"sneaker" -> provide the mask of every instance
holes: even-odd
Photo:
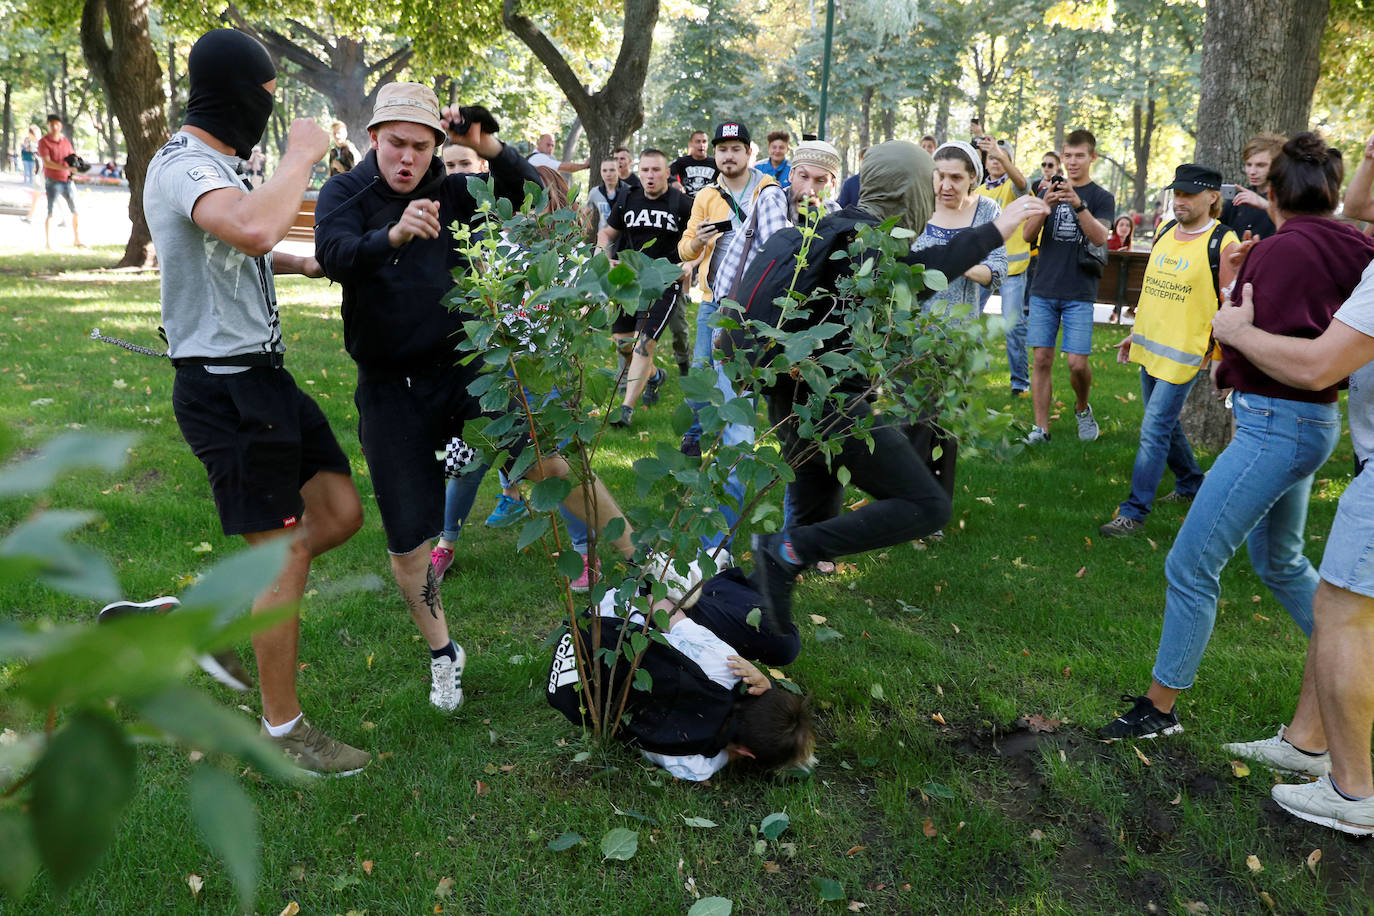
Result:
[[[1033,445],[1038,443],[1050,441],[1051,436],[1048,430],[1037,426],[1032,426],[1031,430],[1023,441],[1028,445]]]
[[[589,591],[596,578],[600,578],[601,567],[598,559],[593,564],[585,554],[583,558],[583,571],[581,575],[570,583],[570,590],[575,593],[585,593]]]
[[[689,457],[701,458],[702,453],[698,437],[688,434],[683,436],[680,446],[681,453]]]
[[[1275,802],[1298,818],[1357,836],[1374,836],[1374,796],[1357,801],[1347,799],[1335,790],[1328,773],[1315,782],[1304,784],[1277,784],[1270,791]]]
[[[648,382],[641,398],[642,402],[645,406],[652,406],[659,401],[661,395],[660,390],[667,377],[666,372],[660,367],[656,373]]]
[[[125,601],[119,601],[108,604],[102,608],[98,614],[98,623],[103,624],[122,617],[143,614],[165,613],[181,605],[178,598],[171,596],[164,596],[141,602]]]
[[[688,571],[685,576],[677,571],[673,563],[665,553],[654,552],[646,558],[642,568],[650,580],[661,582],[666,586],[666,598],[670,601],[678,602],[691,592],[691,597],[684,606],[689,607],[693,605],[700,594],[699,586],[705,577],[698,560],[692,560],[688,565]]]
[[[1110,538],[1129,537],[1142,531],[1146,522],[1119,515],[1100,526],[1099,531],[1100,535]]]
[[[1098,731],[1098,738],[1108,741],[1116,741],[1126,738],[1150,739],[1177,734],[1183,731],[1174,709],[1167,713],[1159,711],[1146,696],[1133,697],[1124,694],[1122,700],[1134,704],[1130,711],[1115,719]]]
[[[1160,504],[1176,504],[1187,505],[1193,503],[1196,494],[1185,494],[1175,490],[1157,499],[1156,502]]]
[[[782,559],[777,553],[777,547],[782,538],[781,534],[754,534],[751,539],[754,567],[750,580],[763,599],[763,615],[774,633],[785,633],[792,627],[791,598],[797,572],[796,567]]]
[[[1277,734],[1269,738],[1246,742],[1223,744],[1222,748],[1226,753],[1260,763],[1277,772],[1318,777],[1325,775],[1330,770],[1330,755],[1327,751],[1319,755],[1306,754],[1285,739],[1286,726],[1280,726]]]
[[[452,564],[454,559],[454,552],[451,548],[436,547],[431,550],[431,565],[438,581],[442,581],[445,574]]]
[[[1010,389],[1010,396],[1013,398],[1025,398],[1030,396],[1029,389],[1012,387]]]
[[[323,777],[339,777],[357,774],[371,762],[371,754],[333,739],[312,725],[303,716],[291,731],[281,737],[271,736],[263,726],[261,734],[279,747],[290,761],[308,775]]]
[[[618,416],[613,417],[609,422],[609,426],[627,428],[632,425],[633,417],[633,408],[627,405],[621,405]]]
[[[515,523],[528,513],[524,499],[514,498],[501,494],[492,513],[485,521],[485,526],[493,528],[500,528],[509,526]]]
[[[1081,412],[1074,412],[1078,425],[1078,438],[1082,441],[1094,441],[1100,436],[1100,429],[1093,415],[1092,408],[1089,406]]]
[[[234,649],[230,648],[211,653],[201,654],[195,659],[203,671],[221,684],[239,692],[246,692],[252,689],[253,682],[237,653]]]
[[[446,655],[431,659],[431,689],[428,701],[437,708],[445,712],[452,712],[460,706],[463,700],[461,680],[466,658],[464,649],[455,643],[456,660],[450,660]]]

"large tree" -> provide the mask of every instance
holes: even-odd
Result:
[[[111,109],[119,123],[127,148],[126,175],[130,192],[128,210],[132,228],[124,253],[116,267],[149,266],[155,256],[143,209],[143,186],[148,165],[156,151],[167,141],[169,134],[165,116],[162,71],[149,31],[149,0],[85,0],[80,19],[81,46],[89,68],[104,88]]]

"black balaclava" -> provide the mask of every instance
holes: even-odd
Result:
[[[190,88],[184,124],[205,130],[217,139],[231,146],[240,159],[249,159],[254,145],[261,139],[273,109],[273,95],[263,88],[263,84],[276,78],[275,67],[266,49],[252,37],[233,29],[217,29],[206,33],[192,47],[188,60]]]

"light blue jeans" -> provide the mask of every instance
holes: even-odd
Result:
[[[1002,313],[1005,329],[1005,349],[1010,368],[1010,387],[1015,391],[1024,391],[1030,388],[1027,341],[1027,318],[1025,311],[1028,273],[1024,272],[1017,275],[1004,277],[1000,290],[1002,305]]]
[[[1119,505],[1120,516],[1143,522],[1150,511],[1166,465],[1176,474],[1175,491],[1186,496],[1194,496],[1202,485],[1204,477],[1180,424],[1179,415],[1198,376],[1180,385],[1153,378],[1142,366],[1140,370],[1142,398],[1144,406],[1139,445],[1133,468],[1130,497]]]
[[[473,507],[481,483],[489,468],[486,464],[477,470],[457,478],[449,478],[446,485],[444,520],[441,538],[455,543],[460,539],[462,528]],[[559,510],[567,525],[569,537],[576,552],[586,557],[588,546],[588,530],[586,525],[575,517],[561,504]]]
[[[717,302],[703,300],[699,305],[696,321],[696,327],[691,365],[693,369],[706,367],[712,363],[714,329],[709,321],[719,308]],[[688,405],[693,411],[694,422],[683,437],[699,440],[702,433],[702,429],[697,414],[705,403],[688,400]]]
[[[1319,576],[1303,553],[1305,525],[1313,473],[1329,458],[1341,431],[1337,404],[1315,404],[1237,392],[1232,396],[1237,434],[1208,471],[1166,561],[1167,589],[1163,629],[1153,672],[1155,682],[1177,690],[1191,687],[1215,622],[1221,571],[1242,542],[1246,542],[1254,570],[1307,636],[1313,625],[1312,603]]]
[[[745,495],[745,488],[733,468],[726,481],[726,500],[718,508],[726,522],[727,529],[733,529],[739,518]],[[728,423],[722,429],[722,444],[734,447],[753,444],[755,440],[755,428],[751,425]],[[716,387],[728,402],[737,396],[729,379],[719,363],[713,363],[716,376]],[[723,544],[731,550],[729,531],[701,537],[703,549],[709,551]],[[701,433],[700,424],[694,424],[697,436]],[[707,333],[712,331],[708,326]]]

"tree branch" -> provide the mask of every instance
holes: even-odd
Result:
[[[287,24],[297,31],[301,33],[306,37],[315,42],[328,53],[334,49],[335,45],[329,41],[329,39],[308,25],[296,19],[288,17],[286,20]]]
[[[582,107],[589,107],[592,96],[559,50],[548,37],[532,20],[520,13],[520,0],[502,0],[502,19],[505,26],[519,38],[545,67],[578,113],[583,114]],[[629,37],[628,33],[622,43],[622,56]],[[629,5],[627,1],[627,22],[629,17]],[[621,68],[619,59],[615,69]]]

